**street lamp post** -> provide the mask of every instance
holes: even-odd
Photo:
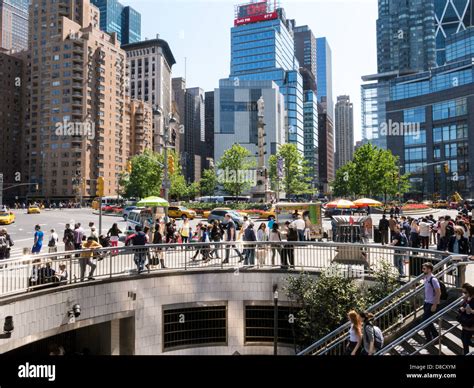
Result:
[[[278,355],[278,285],[274,283],[273,288],[274,309],[274,356]]]
[[[176,120],[171,112],[169,115],[168,120],[166,116],[164,115],[163,110],[159,107],[154,107],[154,113],[159,116],[163,117],[163,129],[164,163],[164,177],[162,186],[163,190],[164,199],[169,202],[169,190],[171,185],[170,183],[168,171],[168,147],[170,147],[169,142],[169,134],[170,126],[176,124]],[[165,207],[165,222],[168,222],[168,209],[169,208]]]

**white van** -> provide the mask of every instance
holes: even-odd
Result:
[[[129,214],[127,218],[127,229],[126,234],[135,233],[135,227],[138,225],[143,228],[147,226],[151,227],[153,224],[153,220],[152,213],[150,209],[135,209],[137,210],[132,210]]]

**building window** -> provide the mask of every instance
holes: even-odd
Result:
[[[447,101],[439,103],[433,105],[433,120],[441,120],[461,116],[467,114],[467,98],[459,98],[461,99]]]
[[[258,306],[252,305],[247,305],[245,308],[245,344],[267,342],[273,343],[274,339],[274,307],[271,305],[262,305]],[[290,344],[294,344],[295,340],[294,328],[289,315],[296,316],[297,311],[295,308],[288,306],[278,306],[278,342]]]
[[[169,309],[165,307],[163,313],[163,347],[165,351],[179,348],[183,348],[205,346],[227,345],[227,305],[210,305],[202,307],[191,307],[173,308]]]

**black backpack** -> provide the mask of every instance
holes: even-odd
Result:
[[[448,239],[452,236],[454,235],[454,226],[452,222],[450,221],[446,227],[446,231],[445,235]]]
[[[140,231],[134,236],[132,240],[134,246],[139,245],[144,246],[142,245],[146,245],[146,236],[144,232]]]
[[[440,297],[441,300],[446,300],[448,299],[448,295],[447,288],[445,284],[445,283],[438,279],[438,280],[440,287],[441,294]],[[432,277],[429,282],[429,283],[433,289],[434,293],[435,291],[433,284],[433,277]]]

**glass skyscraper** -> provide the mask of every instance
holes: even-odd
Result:
[[[428,70],[436,65],[435,34],[435,23],[434,0],[378,0],[378,7],[379,17],[377,21],[377,49],[378,73],[384,73],[394,71],[417,71]]]
[[[459,192],[461,196],[471,198],[474,194],[474,174],[470,173],[474,162],[474,137],[470,135],[474,126],[474,64],[472,60],[474,53],[474,27],[446,38],[446,65],[428,71],[402,77],[398,77],[390,81],[390,100],[387,104],[387,124],[389,129],[398,123],[403,123],[404,127],[395,131],[387,137],[388,148],[399,157],[405,173],[410,173],[411,197],[419,199],[430,198],[448,198],[455,192]]]
[[[118,38],[122,45],[138,42],[141,40],[141,14],[129,6],[124,6],[116,0],[91,0],[92,4],[98,7],[100,11],[100,29],[108,33],[116,33]]]
[[[278,85],[285,99],[285,103],[288,116],[288,142],[295,143],[300,151],[304,153],[303,97],[303,79],[299,71],[299,64],[295,56],[294,35],[294,21],[286,19],[285,13],[282,8],[272,9],[270,3],[256,3],[264,5],[264,9],[249,9],[253,4],[238,7],[238,12],[235,24],[231,31],[231,67],[230,78],[238,86],[240,81],[249,81],[272,80]]]
[[[0,0],[0,47],[8,51],[12,51],[16,52],[28,49],[28,14],[29,0]]]
[[[455,34],[463,31],[467,28],[474,25],[474,0],[434,0],[435,8],[436,32],[436,57],[437,65],[440,66],[444,65],[448,59],[446,57],[446,39]]]
[[[309,174],[312,179],[312,183],[314,187],[318,187],[319,183],[319,176],[318,172],[319,166],[318,119],[318,105],[316,93],[311,90],[304,91],[304,157],[307,162],[310,169]]]
[[[316,53],[317,53],[316,77],[318,102],[322,104],[327,109],[328,115],[332,118],[334,118],[334,106],[332,90],[332,54],[331,49],[327,40],[324,36],[316,39],[317,47]]]

